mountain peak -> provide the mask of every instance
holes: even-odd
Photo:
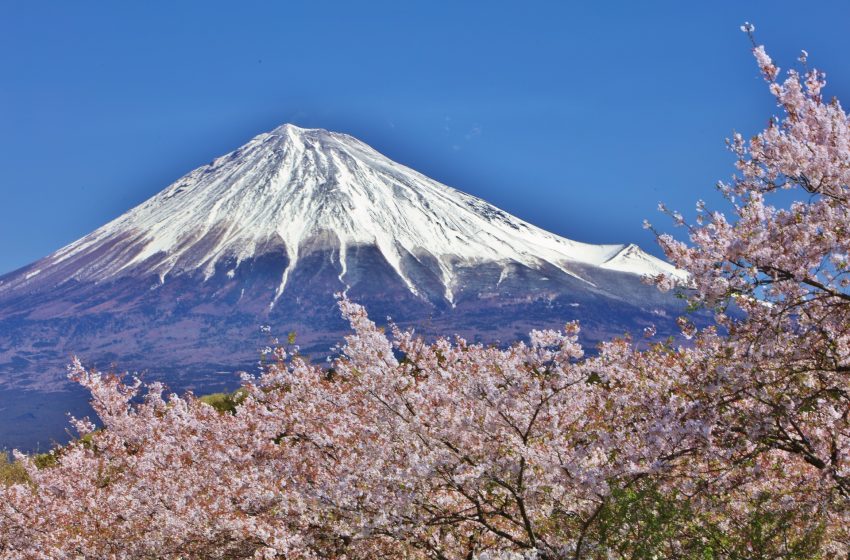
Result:
[[[297,133],[301,133],[305,131],[312,130],[321,130],[327,132],[325,129],[310,129],[298,126],[294,124],[290,123],[283,123],[271,131],[271,134],[285,134],[290,132]]]
[[[303,148],[309,146],[317,150],[339,149],[343,146],[356,146],[361,149],[365,148],[371,150],[371,148],[354,137],[344,133],[336,132],[321,128],[305,128],[289,123],[285,123],[264,134],[260,134],[252,140],[266,141],[271,140],[273,145],[292,143]]]
[[[307,137],[311,137],[315,138],[332,136],[333,135],[338,136],[340,133],[334,133],[325,129],[319,128],[305,128],[289,123],[285,123],[270,131],[267,135],[287,138],[291,139],[295,138],[300,139]]]

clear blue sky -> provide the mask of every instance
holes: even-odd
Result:
[[[734,130],[755,133],[775,111],[738,26],[746,19],[757,24],[757,37],[785,69],[805,47],[812,63],[828,72],[828,93],[850,102],[850,2],[761,1],[663,2],[338,1],[54,2],[0,0],[0,274],[53,252],[151,196],[184,173],[284,122],[348,132],[391,157],[443,182],[483,198],[542,227],[574,239],[592,242],[636,242],[657,253],[651,236],[640,227],[643,217],[668,226],[654,209],[661,199],[676,209],[691,210],[697,198],[713,199],[713,183],[733,173],[723,140]]]

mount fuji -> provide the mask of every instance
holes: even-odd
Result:
[[[0,390],[11,405],[0,408],[0,445],[32,446],[33,440],[61,439],[56,414],[75,407],[80,395],[69,391],[63,368],[72,353],[102,369],[141,370],[148,379],[164,379],[173,389],[206,392],[231,387],[237,382],[236,369],[256,369],[258,347],[265,344],[258,326],[268,324],[277,335],[295,331],[303,352],[325,355],[346,329],[336,308],[334,294],[341,291],[364,305],[379,323],[387,316],[428,336],[457,333],[482,342],[509,342],[524,336],[530,328],[555,327],[579,318],[586,344],[654,324],[660,332],[672,332],[672,319],[683,309],[680,301],[643,283],[643,276],[665,274],[685,283],[685,273],[629,244],[592,245],[566,239],[536,227],[480,199],[444,185],[391,160],[350,135],[284,125],[187,174],[150,199],[79,240],[30,265],[0,277]],[[39,412],[25,411],[14,398],[42,403]]]

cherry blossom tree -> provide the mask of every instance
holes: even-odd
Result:
[[[577,342],[579,326],[571,322],[560,331],[533,331],[527,340],[501,349],[445,338],[430,342],[391,326],[391,337],[369,319],[363,307],[342,298],[339,307],[353,329],[329,367],[313,364],[290,346],[277,346],[260,374],[246,377],[232,407],[220,411],[191,395],[166,394],[163,385],[128,382],[72,364],[71,377],[90,390],[101,429],[86,420],[73,421],[81,438],[43,458],[16,456],[26,473],[0,485],[0,558],[165,558],[408,559],[753,558],[845,558],[850,547],[850,454],[850,383],[849,199],[850,147],[847,118],[837,101],[823,100],[824,75],[816,71],[789,72],[785,81],[762,47],[754,45],[756,59],[782,112],[749,142],[737,134],[729,144],[738,157],[739,177],[721,186],[735,218],[708,211],[701,202],[695,225],[673,212],[675,222],[689,228],[690,244],[658,236],[669,257],[692,276],[684,293],[694,306],[715,309],[718,325],[699,330],[684,317],[679,320],[687,344],[671,342],[612,340],[587,357]],[[777,191],[797,189],[803,199],[783,208],[767,204]],[[675,288],[669,278],[658,277],[661,288]]]
[[[693,394],[711,411],[711,444],[731,467],[769,456],[778,462],[775,476],[798,478],[800,495],[788,499],[831,518],[832,538],[847,550],[850,500],[850,267],[850,136],[848,117],[837,100],[824,98],[825,74],[809,68],[806,51],[799,57],[804,71],[789,70],[785,80],[763,47],[753,43],[755,58],[781,113],[770,120],[767,129],[748,140],[738,133],[729,143],[737,158],[738,175],[730,182],[717,185],[731,206],[734,220],[699,203],[697,222],[688,226],[690,245],[663,234],[658,237],[670,260],[691,273],[695,290],[689,294],[692,304],[717,309],[717,321],[729,334],[718,340],[710,360],[694,370]],[[792,193],[798,201],[777,207],[768,201],[787,199]],[[677,224],[686,225],[680,214],[672,212]],[[668,279],[658,278],[662,287],[669,287]],[[752,36],[752,25],[742,28]]]
[[[594,521],[608,501],[613,486],[626,487],[656,472],[667,470],[688,452],[699,429],[691,424],[692,409],[672,392],[666,378],[650,379],[631,368],[618,367],[631,347],[625,342],[610,344],[595,360],[585,361],[577,341],[578,326],[570,323],[564,332],[532,331],[529,344],[519,343],[506,350],[444,339],[429,345],[411,333],[394,329],[394,346],[357,305],[343,301],[342,308],[355,330],[330,373],[304,367],[299,360],[274,366],[250,392],[259,401],[265,400],[283,440],[303,446],[298,455],[319,466],[313,485],[321,493],[311,497],[328,506],[353,540],[369,535],[403,543],[432,558],[465,558],[486,552],[533,551],[541,558],[583,557]],[[671,431],[667,427],[673,417],[684,429]],[[626,396],[642,393],[640,402]],[[282,402],[276,395],[285,387]]]

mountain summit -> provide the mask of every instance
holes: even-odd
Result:
[[[65,388],[64,365],[72,353],[97,366],[147,370],[147,377],[163,379],[173,388],[210,391],[235,385],[235,369],[254,369],[263,340],[257,334],[262,323],[278,334],[296,330],[302,350],[323,354],[346,331],[332,295],[343,290],[379,320],[390,314],[401,325],[414,327],[427,336],[456,332],[481,342],[510,342],[534,328],[562,326],[566,320],[581,319],[586,344],[655,324],[663,334],[682,304],[642,282],[642,276],[663,273],[682,279],[682,273],[631,244],[592,245],[566,239],[536,227],[480,199],[444,185],[391,160],[350,135],[284,125],[185,175],[155,196],[83,238],[22,269],[0,277],[0,387],[7,391],[53,391]],[[0,430],[0,446],[23,444]],[[39,433],[37,417],[25,429]]]

